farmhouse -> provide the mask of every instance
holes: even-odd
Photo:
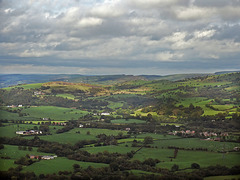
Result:
[[[36,91],[35,90],[34,95],[43,95],[46,94],[40,91]]]
[[[38,156],[32,155],[30,155],[30,159],[36,159],[49,160],[53,159],[57,157],[56,155],[54,156],[46,155],[48,156],[40,156],[36,155]]]
[[[27,131],[17,131],[16,134],[22,135]]]
[[[41,159],[44,160],[50,160],[56,158],[53,156],[42,156]]]
[[[16,131],[16,134],[21,135],[31,135],[42,134],[42,131],[32,130],[28,130],[24,131]]]
[[[109,113],[102,113],[99,115],[109,116],[111,114]]]
[[[240,147],[234,147],[233,150],[236,151],[240,151]]]

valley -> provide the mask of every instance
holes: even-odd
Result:
[[[195,179],[202,179],[209,176],[239,175],[240,166],[239,162],[240,156],[240,136],[239,132],[240,126],[240,72],[231,72],[231,73],[160,76],[132,76],[128,75],[100,76],[88,76],[66,75],[42,76],[42,83],[40,77],[30,79],[35,83],[16,83],[17,78],[23,80],[24,75],[4,81],[12,86],[0,88],[0,138],[1,142],[0,157],[0,175],[4,178],[18,176],[36,179],[51,179],[56,178],[61,179],[94,179],[111,177],[117,179],[168,179],[169,177]],[[31,156],[57,156],[53,159],[47,160],[39,158],[32,159]],[[38,134],[29,133],[34,129]]]

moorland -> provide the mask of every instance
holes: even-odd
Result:
[[[1,75],[0,104],[0,176],[6,179],[107,179],[199,179],[240,178],[240,123],[240,72],[234,72],[226,73],[222,72],[214,74],[202,74],[159,76],[136,76],[126,75],[92,76],[64,75]]]

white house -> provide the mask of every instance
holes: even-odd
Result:
[[[110,115],[110,113],[101,113],[101,115],[105,115],[106,116]]]

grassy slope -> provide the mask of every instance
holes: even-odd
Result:
[[[204,178],[204,180],[237,180],[238,179],[239,180],[240,179],[240,175],[230,175],[228,176],[213,176]]]
[[[108,166],[107,164],[99,163],[83,162],[72,160],[62,157],[57,157],[56,159],[52,160],[42,160],[39,162],[33,164],[24,168],[23,171],[23,172],[32,171],[37,175],[42,174],[51,174],[56,173],[56,174],[60,171],[69,171],[73,172],[74,171],[73,166],[73,164],[79,164],[80,166],[81,167],[85,169],[86,168],[89,166],[91,166],[95,168],[105,167]]]
[[[0,136],[3,137],[15,137],[20,135],[16,135],[16,131],[22,131],[34,129],[34,126],[37,126],[39,129],[39,125],[33,124],[32,125],[28,124],[11,124],[7,126],[0,127]],[[49,126],[49,129],[51,133],[55,134],[56,130],[61,128],[63,127],[57,126]]]
[[[18,146],[8,145],[4,145],[4,149],[1,149],[0,152],[0,157],[10,157],[10,159],[0,159],[0,168],[2,171],[7,170],[11,167],[15,167],[19,165],[14,164],[14,161],[19,158],[28,155],[52,155],[54,154],[50,154],[39,152],[37,152],[37,148],[33,148],[32,151],[24,150],[20,150],[19,151]]]
[[[35,89],[39,88],[44,84],[42,83],[37,83],[33,84],[27,84],[14,86],[5,88],[2,88],[8,90],[15,87],[21,87],[25,89]]]
[[[56,134],[44,136],[40,136],[40,139],[54,142],[65,143],[75,144],[77,142],[83,140],[94,140],[98,139],[95,137],[100,134],[113,135],[118,135],[119,132],[123,132],[121,133],[126,134],[128,133],[126,131],[114,130],[103,129],[85,128],[76,128],[64,133]],[[32,137],[29,136],[24,138],[30,139],[34,138]],[[87,135],[88,130],[90,133],[90,135]],[[80,134],[76,133],[76,132],[80,131]]]
[[[85,115],[89,113],[87,111],[83,111],[74,109],[60,107],[48,106],[40,106],[38,107],[34,107],[28,108],[23,110],[22,113],[26,113],[31,115],[28,116],[35,117],[37,121],[38,120],[44,118],[49,118],[53,120],[72,120],[70,119],[76,120],[80,117]]]

